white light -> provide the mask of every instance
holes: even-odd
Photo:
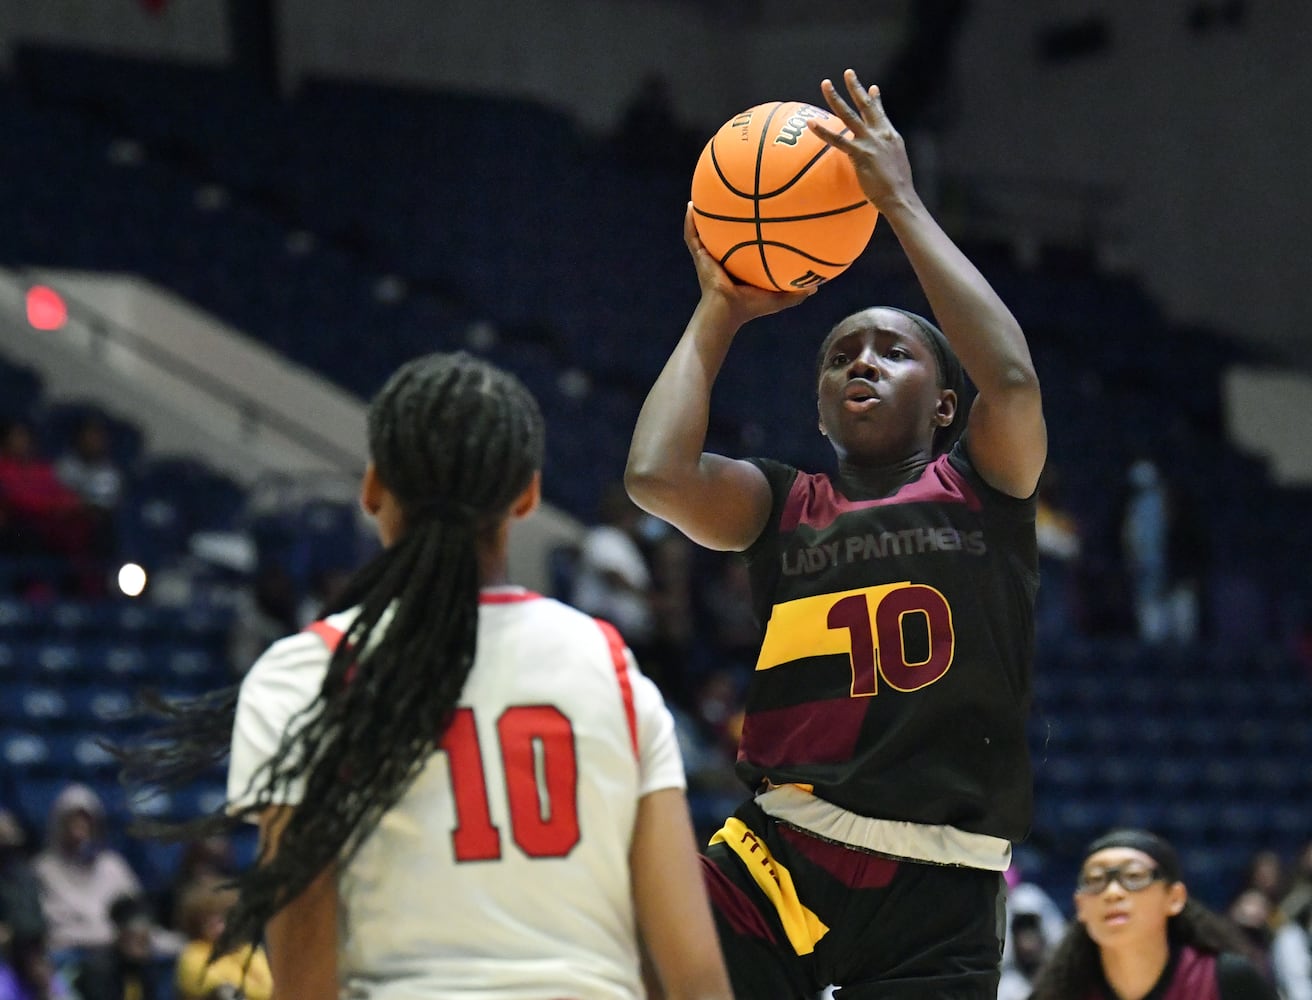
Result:
[[[145,571],[140,565],[133,563],[127,563],[119,569],[117,579],[118,585],[123,594],[129,597],[136,597],[141,595],[145,588],[147,580],[147,575]]]

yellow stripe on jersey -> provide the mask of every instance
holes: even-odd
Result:
[[[817,943],[830,929],[798,899],[790,872],[780,862],[773,858],[765,844],[739,819],[731,817],[711,839],[710,844],[723,843],[737,854],[758,886],[765,894],[778,913],[790,943],[798,956],[812,953]]]
[[[846,598],[860,594],[866,598],[869,618],[873,621],[876,607],[887,594],[909,585],[909,581],[808,597],[774,605],[755,669],[765,670],[806,657],[830,654],[851,655],[851,641],[849,631],[842,627],[830,627],[828,619],[832,609]]]

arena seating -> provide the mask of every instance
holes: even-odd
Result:
[[[547,497],[588,521],[605,484],[619,478],[636,409],[696,299],[679,231],[686,175],[629,168],[561,113],[525,102],[316,80],[279,102],[223,71],[31,47],[18,53],[14,75],[0,87],[0,214],[0,263],[138,271],[363,396],[401,359],[431,348],[469,347],[518,372],[537,390],[549,418]],[[1172,327],[1133,279],[1086,268],[1026,269],[992,246],[971,251],[1028,330],[1044,385],[1053,458],[1093,559],[1115,548],[1114,496],[1149,427],[1168,445],[1169,473],[1205,497],[1219,587],[1236,584],[1268,619],[1253,626],[1263,641],[1246,647],[1218,640],[1163,654],[1120,637],[1075,638],[1040,650],[1033,738],[1039,813],[1026,856],[1036,878],[1065,900],[1072,860],[1087,837],[1116,822],[1150,825],[1179,841],[1205,901],[1225,904],[1250,854],[1264,846],[1291,853],[1312,835],[1312,684],[1281,646],[1291,619],[1312,600],[1298,552],[1312,551],[1312,496],[1271,486],[1261,464],[1225,445],[1219,380],[1225,362],[1250,356],[1213,331]],[[222,678],[222,617],[133,604],[32,606],[17,599],[0,602],[0,751],[26,821],[37,831],[60,780],[95,780],[121,811],[126,806],[86,739],[123,731],[124,694],[145,682],[190,691]],[[881,226],[871,253],[809,305],[746,330],[732,352],[713,411],[712,446],[732,453],[759,451],[813,465],[829,459],[814,429],[811,356],[817,329],[874,300],[918,305],[912,277]],[[145,459],[129,426],[114,433],[133,480],[123,542],[153,561],[169,558],[198,529],[243,525],[296,566],[302,583],[313,573],[314,532],[349,534],[341,510],[291,522],[245,520],[241,490],[212,471],[180,459]],[[34,373],[0,364],[0,404],[10,415],[38,415],[49,447],[65,437],[74,411],[45,405]],[[158,806],[184,815],[212,801],[217,783]],[[135,855],[150,872],[167,873],[169,855]]]

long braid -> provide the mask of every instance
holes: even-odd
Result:
[[[331,865],[349,862],[381,818],[410,787],[448,726],[474,660],[477,634],[480,536],[496,528],[542,464],[544,429],[537,402],[517,379],[464,353],[422,357],[398,369],[374,400],[369,413],[369,446],[378,477],[400,504],[405,524],[404,535],[352,578],[332,610],[360,609],[331,658],[319,696],[290,724],[276,753],[252,777],[245,817],[258,816],[290,786],[304,786],[273,858],[263,852],[257,864],[237,878],[238,900],[215,947],[215,955],[258,940],[266,921]],[[138,781],[160,780],[138,755],[127,754],[125,774]],[[173,758],[213,760],[214,748],[190,740]],[[217,813],[185,828],[191,832],[232,823]],[[174,706],[169,714],[173,731],[180,729],[191,706]],[[187,770],[174,759],[170,773],[175,776]]]

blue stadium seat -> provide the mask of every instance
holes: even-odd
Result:
[[[0,629],[7,638],[13,638],[26,633],[37,625],[38,617],[30,603],[16,598],[0,598]]]
[[[109,778],[116,774],[119,766],[112,755],[101,745],[101,740],[112,739],[104,734],[90,731],[83,731],[74,733],[60,733],[49,738],[50,756],[50,766],[65,775],[82,780]]]
[[[173,815],[179,819],[192,819],[221,810],[227,803],[226,785],[214,782],[201,782],[178,791],[173,797]]]
[[[126,687],[146,682],[151,680],[150,661],[139,645],[109,640],[98,642],[86,648],[86,655],[93,668],[88,679],[92,682],[120,684]]]
[[[44,770],[50,766],[52,755],[50,744],[46,738],[29,730],[8,730],[0,733],[0,758],[12,774],[21,775],[31,772]]]
[[[53,728],[64,727],[73,720],[70,704],[66,696],[57,688],[29,684],[17,692],[17,705],[6,707],[6,714],[15,706],[18,710],[14,722],[23,727],[47,733]]]
[[[67,689],[66,693],[71,717],[85,728],[102,730],[106,732],[118,732],[133,722],[136,708],[133,695],[123,689],[106,685],[90,685]]]
[[[83,675],[86,661],[76,644],[70,642],[48,641],[34,644],[29,653],[32,658],[32,666],[37,678],[53,684],[65,683],[69,680]]]

